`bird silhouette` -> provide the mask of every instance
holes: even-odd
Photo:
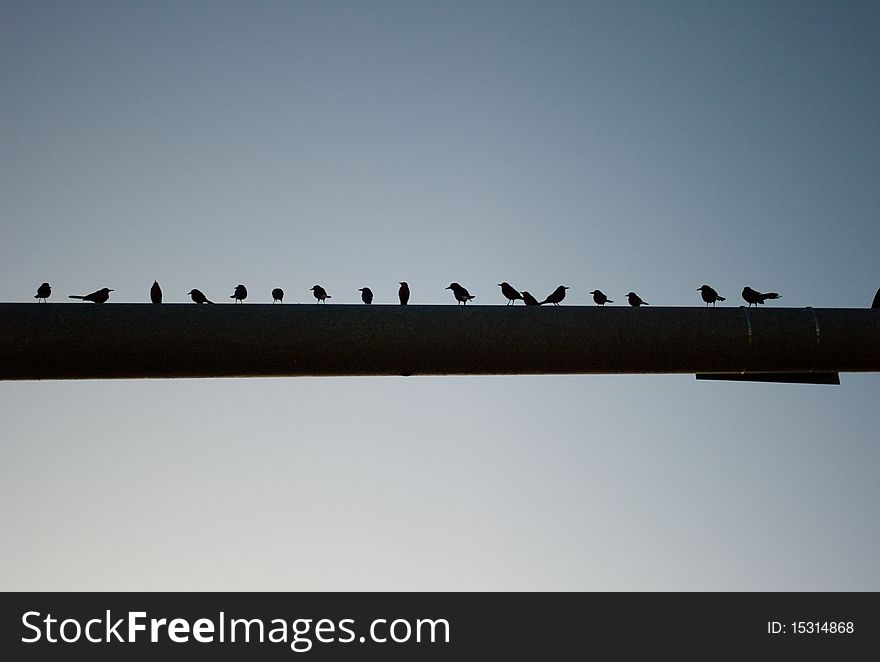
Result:
[[[501,292],[508,300],[507,305],[511,305],[515,303],[516,300],[523,300],[523,295],[509,284],[506,281],[498,284],[501,288]]]
[[[272,290],[273,304],[277,302],[283,302],[284,293],[281,288],[276,288]]]
[[[235,300],[234,303],[242,303],[247,297],[247,288],[242,284],[238,284],[234,289],[233,295],[229,296]]]
[[[567,286],[560,285],[549,295],[540,304],[551,303],[555,306],[558,306],[560,302],[564,299],[566,295],[566,290],[570,288]]]
[[[109,292],[115,291],[109,288],[103,288],[87,295],[69,295],[69,298],[78,299],[92,302],[98,304],[104,304],[109,298]]]
[[[154,282],[150,290],[150,297],[153,304],[162,304],[162,291],[157,281]]]
[[[591,295],[592,293],[594,302],[598,305],[603,306],[607,303],[613,303],[613,300],[608,299],[608,298],[602,291],[598,289],[590,292]]]
[[[48,282],[43,282],[38,288],[35,296],[33,297],[36,299],[45,302],[51,294],[51,288]]]
[[[197,304],[212,304],[215,302],[208,300],[206,296],[198,289],[192,289],[188,294],[190,295],[192,300]]]
[[[727,299],[719,295],[715,289],[709,286],[704,284],[700,288],[696,288],[701,292],[701,297],[707,306],[711,303],[714,308],[716,301],[724,301]]]
[[[373,302],[373,293],[370,288],[366,287],[364,288],[360,288],[359,290],[361,293],[361,298],[364,304],[369,305]]]
[[[754,305],[764,304],[766,300],[777,299],[781,297],[777,292],[763,293],[757,291],[748,286],[745,286],[742,291],[742,298],[749,304],[748,308]]]
[[[327,293],[325,289],[319,285],[316,285],[309,289],[312,291],[318,303],[325,303],[326,298],[333,298]]]
[[[522,297],[526,306],[539,306],[542,304],[536,300],[530,293],[526,291],[522,291]]]
[[[404,306],[407,305],[410,298],[410,290],[407,282],[399,282],[400,287],[398,293],[400,304]]]
[[[629,292],[627,295],[628,303],[633,307],[638,307],[642,305],[650,305],[641,299],[637,294],[633,292]]]
[[[476,298],[472,295],[470,295],[466,288],[465,288],[456,282],[452,282],[446,289],[451,289],[459,305],[466,305],[468,301]]]

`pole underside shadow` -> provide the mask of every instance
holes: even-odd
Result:
[[[880,309],[625,307],[428,306],[283,304],[218,305],[172,304],[26,304],[0,304],[0,380],[298,376],[528,374],[700,374],[880,372]]]

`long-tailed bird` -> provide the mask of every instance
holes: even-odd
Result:
[[[627,295],[628,303],[633,307],[638,307],[642,305],[650,305],[641,299],[637,294],[633,292],[629,292]]]
[[[238,284],[234,289],[233,295],[229,296],[235,300],[234,303],[242,303],[247,297],[247,291],[246,287],[242,284]]]
[[[284,293],[281,288],[275,288],[272,290],[273,304],[279,302],[283,302]]]
[[[364,304],[369,305],[373,302],[373,293],[370,288],[366,287],[364,288],[358,288],[361,293],[361,298]]]
[[[775,292],[763,293],[757,291],[748,286],[745,286],[742,291],[742,298],[749,304],[748,308],[754,305],[764,304],[766,300],[781,298],[779,294]]]
[[[523,300],[523,295],[509,284],[506,281],[498,284],[501,288],[501,292],[508,300],[507,306],[508,305],[514,304],[516,300]]]
[[[725,297],[719,295],[715,289],[709,286],[704,284],[700,288],[696,288],[701,292],[701,297],[707,306],[711,303],[714,308],[716,301],[726,301]]]
[[[567,286],[560,285],[549,295],[540,304],[551,303],[556,306],[564,299],[566,295],[566,290],[570,288]]]
[[[318,303],[325,303],[326,298],[333,298],[327,293],[325,289],[319,285],[316,285],[309,289],[312,291]]]
[[[78,299],[92,302],[98,304],[104,304],[109,298],[109,292],[115,291],[109,288],[103,288],[87,295],[69,295],[69,298]]]
[[[190,295],[192,300],[197,304],[212,304],[215,302],[208,300],[206,296],[198,289],[192,289],[188,294]]]
[[[150,293],[151,302],[154,304],[162,304],[162,291],[157,281],[154,281],[153,285],[151,286]]]
[[[49,282],[43,282],[38,288],[36,294],[34,298],[38,300],[45,302],[51,294],[51,288]]]
[[[591,295],[592,293],[594,302],[598,305],[603,306],[607,303],[613,303],[613,300],[608,299],[608,298],[602,291],[598,289],[590,292]]]
[[[451,289],[459,305],[466,305],[468,301],[476,298],[472,295],[470,295],[466,288],[465,288],[456,282],[452,282],[446,289]]]
[[[404,306],[407,305],[410,298],[410,290],[407,282],[399,282],[400,287],[398,293],[400,304]]]
[[[530,293],[526,291],[522,291],[522,297],[526,306],[539,306],[542,304],[536,300]]]

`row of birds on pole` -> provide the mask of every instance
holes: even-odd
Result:
[[[507,300],[507,305],[512,305],[521,299],[525,305],[538,306],[546,304],[557,306],[565,299],[568,286],[560,285],[543,300],[539,301],[527,291],[519,291],[505,281],[498,284],[502,294]],[[762,293],[746,285],[740,293],[749,306],[763,304],[768,300],[781,298],[777,292]],[[113,289],[103,288],[86,295],[69,295],[69,298],[92,302],[98,304],[107,302]],[[475,298],[463,286],[453,281],[446,289],[451,291],[458,305],[465,305]],[[698,290],[706,306],[715,306],[716,302],[727,300],[712,287],[704,284]],[[322,286],[316,284],[310,289],[317,303],[326,303],[326,299],[332,298]],[[398,294],[400,305],[407,305],[410,298],[410,289],[407,282],[399,282]],[[236,303],[243,303],[248,296],[247,288],[242,284],[238,284],[230,297]],[[600,290],[596,289],[590,292],[596,305],[602,306],[615,302]],[[150,301],[155,304],[161,304],[163,300],[162,288],[155,280],[150,290]],[[192,289],[187,293],[196,304],[213,304],[200,289]],[[46,302],[52,292],[50,284],[45,282],[38,287],[35,297],[38,301]],[[649,304],[631,290],[626,296],[628,304],[634,308]],[[375,296],[369,287],[359,288],[363,304],[371,305]],[[274,288],[271,292],[273,303],[283,303],[284,291],[280,288]]]

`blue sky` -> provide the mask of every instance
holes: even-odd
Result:
[[[283,2],[3,2],[0,6],[0,192],[5,240],[0,247],[0,301],[31,301],[39,282],[53,283],[53,301],[111,286],[114,301],[148,301],[149,285],[158,278],[168,301],[183,301],[194,286],[220,301],[245,282],[252,302],[271,302],[271,288],[282,286],[290,303],[311,301],[310,286],[321,283],[338,303],[356,303],[362,286],[372,287],[378,303],[395,301],[398,280],[410,282],[413,304],[454,303],[445,285],[458,280],[484,305],[503,305],[501,279],[543,297],[561,282],[571,287],[564,305],[588,305],[597,286],[621,304],[630,289],[654,305],[702,306],[696,287],[708,282],[737,306],[743,284],[783,294],[776,306],[867,307],[879,285],[880,6],[859,2],[305,3]],[[877,375],[842,375],[842,387],[698,383],[690,376],[390,378],[1,383],[6,459],[0,467],[1,586],[8,589],[216,589],[879,590]]]

